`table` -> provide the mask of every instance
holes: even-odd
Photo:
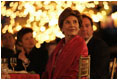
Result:
[[[35,74],[25,73],[10,73],[9,76],[10,74],[10,79],[40,79],[40,75],[39,74]]]

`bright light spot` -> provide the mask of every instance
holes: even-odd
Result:
[[[58,20],[57,19],[53,19],[49,22],[49,26],[53,26],[58,23]]]
[[[99,22],[99,17],[95,15],[94,16],[93,14],[92,19],[94,22]]]
[[[116,13],[112,13],[112,15],[111,15],[114,20],[116,18],[117,20],[118,12],[114,12]]]
[[[40,29],[43,33],[45,31],[45,27],[42,26]]]
[[[17,37],[15,37],[15,40],[17,40]]]
[[[103,14],[101,15],[106,15],[106,12],[104,11],[100,12]]]
[[[99,12],[98,11],[97,16],[99,19],[98,21],[101,21],[103,18],[102,14]]]
[[[94,4],[98,5],[99,3],[99,1],[94,1]]]
[[[106,5],[105,7],[104,5],[104,9],[108,10],[109,8],[110,7]]]
[[[93,10],[89,10],[90,15],[91,14],[94,14],[94,11]]]
[[[93,31],[96,31],[97,29],[97,28],[94,24],[93,26]]]
[[[108,4],[105,0],[103,3],[104,7],[104,9],[108,10],[109,8]]]
[[[16,27],[16,31],[18,31],[23,27],[21,25],[17,25]]]
[[[10,2],[9,7],[9,9],[6,5],[7,2],[5,1],[1,1],[1,16],[9,17],[10,19],[9,24],[1,25],[1,29],[2,33],[4,33],[8,30],[9,32],[16,33],[14,32],[18,31],[24,26],[28,27],[33,29],[33,36],[38,43],[35,45],[38,47],[40,47],[40,44],[44,42],[44,41],[49,42],[55,39],[55,37],[63,38],[64,36],[64,35],[60,30],[58,26],[58,20],[59,16],[63,10],[67,7],[71,7],[71,8],[79,10],[81,13],[85,13],[90,15],[94,22],[98,22],[106,16],[107,16],[111,8],[111,5],[112,1],[93,1],[14,1]],[[115,21],[116,27],[117,25],[117,16],[114,12],[114,14],[112,14],[112,17]],[[96,6],[100,6],[98,5],[104,5],[102,6],[103,8],[99,10],[101,11],[96,11]],[[48,25],[46,25],[46,27],[43,25],[47,24],[48,23]],[[97,26],[96,28],[93,30],[96,30]]]
[[[9,25],[8,30],[8,32],[13,33],[12,25]]]
[[[6,33],[6,32],[8,29],[8,25],[5,25],[3,29],[2,28],[2,33]]]
[[[117,20],[118,12],[116,12],[112,14],[111,17],[113,18],[115,27],[117,27]]]
[[[36,48],[40,48],[41,44],[40,43],[36,43]]]
[[[33,37],[36,37],[36,32],[34,30],[33,35]]]

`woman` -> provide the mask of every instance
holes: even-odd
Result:
[[[40,76],[45,69],[46,64],[48,59],[48,53],[46,49],[42,47],[38,49],[38,48],[35,47],[35,43],[32,32],[33,32],[33,30],[29,28],[22,28],[17,34],[17,43],[19,44],[20,48],[21,51],[19,52],[17,58],[18,56],[19,61],[18,59],[18,63],[16,67],[16,70],[24,70],[23,63],[22,65],[23,61],[25,63],[29,63],[29,65],[26,70],[29,71],[35,71],[35,72],[40,74]]]
[[[61,30],[65,35],[65,38],[61,40],[58,44],[56,48],[51,55],[49,59],[48,63],[46,67],[46,71],[43,73],[42,78],[46,78],[50,79],[51,78],[55,79],[59,78],[61,79],[62,77],[62,79],[66,78],[70,79],[68,78],[78,78],[79,66],[79,60],[80,56],[88,56],[88,52],[87,47],[84,40],[81,37],[77,36],[79,31],[79,27],[81,27],[81,16],[76,12],[70,8],[66,8],[61,14],[59,17],[59,26]]]

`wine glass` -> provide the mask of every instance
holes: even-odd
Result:
[[[6,58],[1,58],[2,60],[1,61],[2,65],[0,66],[4,67],[7,67],[8,65],[8,59]]]
[[[14,72],[14,68],[17,64],[17,60],[14,56],[13,58],[10,58],[10,62],[11,66],[13,69]]]
[[[10,78],[8,74],[8,69],[9,71],[8,66],[8,58],[1,58],[1,79],[10,79]]]
[[[30,62],[27,58],[27,62],[25,62],[23,61],[22,63],[25,70],[25,72],[30,63]]]
[[[2,72],[7,72],[8,68],[8,59],[6,58],[1,58],[1,68]]]

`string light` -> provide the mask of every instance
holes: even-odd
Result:
[[[118,12],[114,12],[111,16],[112,17],[114,21],[114,24],[117,28],[117,17],[115,16],[118,16]]]
[[[107,14],[110,9],[109,3],[112,3],[109,1],[102,1],[103,7],[105,9],[100,9],[102,10],[98,12],[98,11],[93,10],[96,6],[101,4],[101,2],[97,1],[14,1],[10,2],[6,1],[2,1],[1,4],[1,15],[4,16],[9,17],[10,19],[10,23],[3,26],[4,25],[1,25],[2,29],[2,33],[4,33],[8,30],[10,32],[14,33],[20,30],[23,26],[29,27],[33,29],[33,36],[38,42],[36,44],[37,47],[40,47],[40,44],[44,42],[44,41],[49,42],[57,37],[62,38],[64,37],[63,33],[61,31],[58,26],[58,18],[61,12],[67,7],[71,7],[71,8],[79,10],[82,13],[90,14],[94,22],[98,22],[102,20]],[[97,28],[94,24],[94,30],[97,30]],[[5,5],[7,2],[7,6]],[[8,3],[10,3],[9,5],[8,7]],[[47,26],[44,25],[47,24]],[[114,18],[114,15],[113,16]]]
[[[97,28],[94,24],[93,26],[93,30],[96,31],[97,29]]]

